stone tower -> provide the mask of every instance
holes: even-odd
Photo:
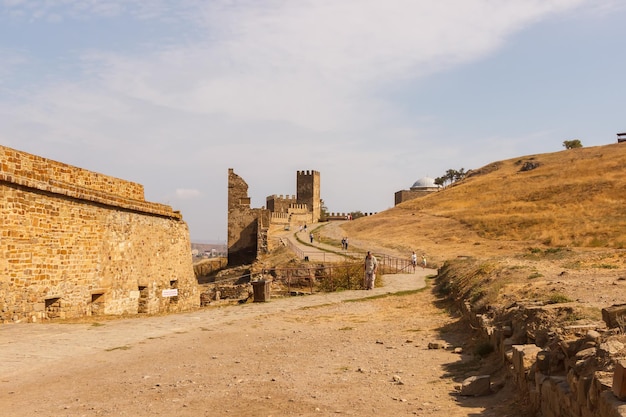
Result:
[[[306,204],[312,215],[312,222],[314,223],[319,221],[321,214],[320,183],[320,173],[317,171],[297,171],[297,202],[300,204]]]
[[[228,174],[228,265],[233,266],[253,263],[259,253],[267,249],[267,231],[270,221],[270,210],[259,208],[251,208],[248,193],[248,184],[229,167]]]

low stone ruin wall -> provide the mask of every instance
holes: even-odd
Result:
[[[474,311],[468,302],[462,302],[461,307],[464,315],[491,343],[511,373],[520,393],[528,399],[534,410],[540,412],[543,417],[626,417],[626,401],[621,401],[618,397],[626,400],[626,382],[617,387],[615,381],[626,381],[626,373],[621,361],[626,355],[626,337],[617,329],[609,329],[603,322],[569,326],[548,325],[551,318],[573,313],[577,307],[569,304],[535,305],[515,305],[498,312],[487,314],[480,314]]]
[[[227,266],[227,258],[221,257],[217,258],[206,259],[199,262],[193,264],[194,273],[196,278],[200,278],[208,276],[213,273]]]
[[[250,298],[252,291],[252,287],[249,283],[244,284],[220,283],[216,283],[211,285],[205,290],[200,295],[201,306],[205,307],[215,302],[225,300],[246,302]]]

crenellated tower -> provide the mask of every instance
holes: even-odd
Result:
[[[313,171],[297,171],[297,202],[300,204],[306,204],[312,215],[312,221],[315,222],[319,221],[321,214],[320,182],[320,173],[317,171],[311,170]]]

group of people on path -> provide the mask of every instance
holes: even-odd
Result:
[[[341,239],[343,240],[341,241],[342,245],[342,250],[348,250],[348,238],[347,236]]]
[[[411,263],[413,268],[413,272],[415,272],[417,267],[418,259],[417,255],[415,251],[413,251],[411,257]],[[427,264],[426,258],[425,255],[422,255],[420,265],[421,263],[422,269],[426,268]]]

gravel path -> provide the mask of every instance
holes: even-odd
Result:
[[[203,325],[219,326],[234,320],[248,320],[257,316],[297,310],[304,308],[341,302],[346,300],[363,298],[388,293],[419,289],[424,286],[424,277],[433,272],[429,270],[418,270],[416,274],[404,274],[388,275],[384,277],[385,287],[377,288],[371,291],[356,290],[331,293],[319,293],[311,295],[287,298],[272,298],[269,302],[209,308],[192,312],[162,316],[142,317],[109,321],[103,326],[92,323],[63,324],[57,323],[0,325],[0,378],[15,373],[20,373],[65,358],[137,343],[149,339],[170,335]]]
[[[171,416],[191,417],[204,416],[324,416],[347,415],[365,417],[388,416],[482,417],[523,416],[510,400],[512,394],[504,389],[490,397],[465,398],[454,395],[459,379],[476,371],[472,355],[460,355],[449,349],[428,349],[429,341],[440,340],[450,346],[464,346],[467,334],[456,318],[444,313],[437,305],[439,301],[431,291],[411,292],[401,296],[379,296],[423,288],[430,284],[424,279],[436,271],[418,269],[415,274],[385,275],[384,286],[370,291],[358,290],[283,298],[270,298],[269,302],[206,308],[187,313],[86,323],[14,324],[0,326],[0,415],[13,417],[48,416],[130,416],[134,417]]]

